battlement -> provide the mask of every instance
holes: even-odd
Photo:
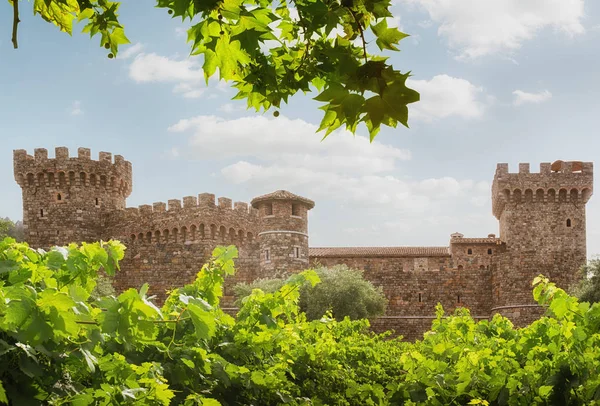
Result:
[[[91,160],[91,150],[87,148],[79,148],[76,157],[71,157],[67,147],[56,147],[53,158],[48,156],[48,150],[43,148],[36,148],[33,155],[29,155],[25,149],[13,150],[14,177],[17,182],[22,188],[31,187],[70,187],[74,186],[85,187],[103,187],[108,188],[126,197],[131,194],[132,186],[132,164],[120,155],[113,155],[108,152],[99,152],[97,160]]]
[[[113,222],[123,236],[136,245],[154,243],[171,243],[176,242],[189,244],[206,240],[215,240],[227,243],[245,244],[252,241],[257,234],[257,227],[259,219],[258,210],[251,207],[245,202],[237,202],[233,203],[231,199],[224,197],[215,198],[214,194],[202,193],[195,196],[187,196],[182,199],[170,199],[167,203],[161,202],[126,208],[124,212],[116,213]]]
[[[218,197],[218,206],[215,202],[215,194],[203,193],[196,196],[189,196],[183,197],[183,204],[181,199],[169,199],[168,203],[160,202],[155,202],[151,205],[147,204],[141,205],[137,207],[129,207],[125,209],[128,219],[133,219],[143,216],[167,213],[176,213],[179,215],[185,215],[185,212],[195,212],[203,209],[224,211],[229,210],[247,215],[251,218],[257,218],[259,213],[258,209],[251,207],[245,202],[238,202],[232,203],[231,199],[224,197]]]
[[[593,192],[593,162],[563,161],[558,160],[552,163],[540,163],[539,172],[530,172],[530,163],[519,163],[518,172],[510,173],[508,163],[498,163],[492,186],[492,205],[494,215],[499,219],[502,212],[507,203],[546,203],[565,202],[586,204]]]

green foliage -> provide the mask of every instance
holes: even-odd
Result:
[[[590,261],[587,265],[583,266],[580,271],[580,279],[578,284],[571,289],[573,295],[579,298],[580,301],[594,303],[600,302],[600,259],[595,259]]]
[[[600,304],[581,303],[541,276],[534,281],[533,297],[549,310],[547,316],[522,329],[515,329],[508,319],[496,315],[489,321],[475,322],[464,308],[447,317],[439,305],[431,329],[420,342],[407,343],[368,332],[368,320],[338,322],[327,316],[309,322],[299,308],[303,285],[318,286],[319,276],[312,270],[295,275],[272,294],[255,289],[244,300],[236,321],[219,308],[223,279],[234,272],[235,247],[218,247],[191,284],[173,290],[160,309],[146,296],[147,286],[96,299],[91,297],[99,272],[115,273],[125,248],[116,241],[68,246],[45,252],[7,238],[0,243],[0,385],[0,402],[18,405],[238,405],[242,404],[339,405],[560,405],[598,404],[600,400]]]
[[[339,265],[331,267],[318,267],[315,271],[321,282],[314,286],[306,284],[300,288],[300,299],[299,303],[301,311],[305,313],[308,320],[319,320],[326,312],[330,312],[332,317],[339,321],[348,316],[352,321],[365,318],[370,319],[384,314],[387,301],[381,288],[377,288],[370,282],[364,279],[361,271],[351,269],[344,265]],[[287,281],[282,278],[274,278],[270,279],[259,279],[250,284],[242,283],[236,285],[233,290],[238,298],[237,305],[241,304],[243,298],[251,294],[254,289],[260,289],[265,292],[272,293],[280,289]]]
[[[86,21],[82,32],[87,33],[92,37],[98,34],[100,35],[100,45],[111,52],[107,55],[111,59],[117,55],[119,45],[129,44],[123,28],[119,22],[117,13],[120,3],[106,0],[33,0],[33,14],[58,27],[62,31],[72,35],[73,27],[73,22]],[[17,26],[19,22],[19,0],[7,0],[13,6],[13,35],[12,40],[14,48],[18,48],[17,37]]]
[[[234,99],[246,99],[249,108],[260,110],[277,109],[298,92],[320,91],[314,99],[325,104],[319,108],[325,112],[318,131],[325,130],[325,137],[342,126],[355,134],[359,123],[365,123],[372,141],[383,125],[395,128],[399,123],[408,127],[408,105],[419,100],[419,94],[405,85],[409,75],[394,68],[388,61],[388,56],[370,52],[369,45],[373,39],[380,51],[399,51],[398,43],[408,35],[393,27],[388,27],[386,18],[392,17],[390,10],[391,0],[210,0],[206,1],[186,0],[157,0],[157,7],[166,9],[173,18],[195,22],[188,32],[188,41],[191,45],[191,55],[203,55],[203,69],[206,80],[217,73],[220,80],[231,81],[238,92]],[[105,0],[34,0],[34,12],[71,35],[73,20],[89,20],[82,31],[101,35],[101,46],[110,49],[109,59],[117,55],[118,46],[129,42],[117,17],[118,3]],[[16,48],[16,36],[12,36]]]
[[[18,241],[24,241],[24,234],[23,225],[20,221],[16,223],[11,221],[8,217],[4,219],[0,218],[0,239],[4,239],[6,237],[10,237],[15,239]]]

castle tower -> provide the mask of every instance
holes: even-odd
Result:
[[[107,152],[99,152],[99,161],[91,160],[89,149],[79,148],[77,158],[70,158],[68,148],[58,146],[55,150],[55,158],[49,158],[47,149],[35,149],[34,156],[28,155],[25,150],[14,150],[14,173],[15,179],[22,189],[23,203],[23,218],[26,241],[34,247],[49,247],[53,245],[62,245],[74,242],[99,240],[104,237],[106,214],[125,208],[126,198],[130,195],[132,186],[132,165],[121,156],[116,155],[113,163],[112,154]]]
[[[500,226],[500,238],[503,246],[492,272],[492,313],[500,313],[509,317],[518,325],[529,323],[543,312],[533,302],[531,281],[539,274],[547,276],[561,288],[568,288],[576,281],[578,269],[586,263],[586,223],[585,206],[593,192],[593,162],[569,162],[557,161],[553,164],[541,163],[539,173],[530,173],[529,164],[519,164],[519,173],[509,173],[507,164],[498,164],[492,187],[492,208]]]
[[[269,194],[257,197],[251,201],[251,206],[259,210],[259,227],[258,234],[260,254],[260,277],[272,277],[293,271],[306,269],[309,265],[308,240],[308,211],[314,207],[314,202],[310,200],[293,194],[287,191],[281,190]]]

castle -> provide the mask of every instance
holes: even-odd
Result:
[[[79,148],[77,157],[70,157],[68,148],[58,147],[51,159],[46,149],[36,149],[33,156],[22,150],[14,150],[14,176],[22,190],[24,223],[26,239],[32,247],[47,247],[74,242],[119,239],[127,245],[126,255],[114,282],[117,291],[149,283],[151,293],[163,298],[167,289],[189,283],[217,245],[235,244],[239,251],[236,275],[225,282],[224,306],[233,305],[233,284],[305,269],[314,264],[328,265],[343,264],[364,270],[364,276],[382,288],[389,301],[386,315],[371,322],[375,330],[394,329],[409,339],[417,338],[429,328],[438,302],[450,311],[459,306],[468,307],[475,318],[487,319],[497,312],[507,316],[517,325],[529,323],[543,312],[532,300],[531,280],[541,272],[562,287],[567,287],[576,280],[576,270],[586,262],[586,225],[585,206],[593,191],[593,163],[569,162],[541,163],[539,173],[530,173],[529,164],[519,164],[518,173],[510,173],[507,164],[498,164],[491,189],[493,214],[499,221],[499,236],[491,234],[483,238],[466,238],[460,233],[451,234],[448,247],[361,247],[317,248],[309,247],[308,212],[315,206],[313,201],[282,190],[254,198],[250,205],[225,198],[206,193],[177,200],[130,208],[126,207],[126,200],[132,190],[132,165],[121,156],[100,151],[98,160],[92,160],[89,149]]]

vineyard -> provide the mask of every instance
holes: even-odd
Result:
[[[312,269],[292,276],[276,293],[265,293],[257,289],[244,299],[236,319],[226,314],[219,307],[224,278],[234,273],[235,246],[216,248],[210,261],[202,267],[193,283],[172,291],[160,309],[147,294],[148,286],[128,290],[116,296],[91,297],[100,273],[111,275],[117,272],[126,247],[115,241],[57,247],[49,251],[36,250],[8,238],[0,243],[0,403],[15,405],[247,405],[420,405],[528,405],[537,404],[560,405],[597,404],[600,399],[600,306],[580,302],[540,275],[533,283],[532,294],[539,304],[547,306],[547,316],[522,329],[515,329],[509,320],[497,315],[489,321],[474,322],[465,308],[446,316],[440,305],[431,329],[420,342],[410,343],[369,332],[369,321],[336,321],[326,313],[320,320],[308,321],[298,306],[300,286],[320,283],[317,275]]]

